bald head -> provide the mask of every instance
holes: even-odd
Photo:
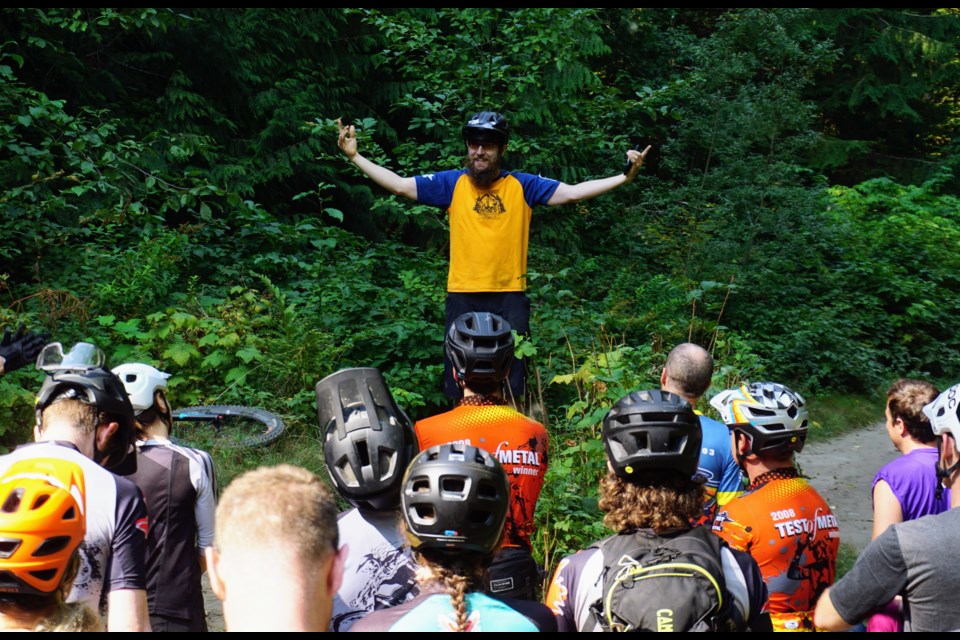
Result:
[[[706,392],[710,385],[713,371],[713,359],[709,352],[700,346],[692,343],[682,343],[674,348],[669,354],[665,365],[661,383],[664,389],[680,395],[686,399],[695,402]]]

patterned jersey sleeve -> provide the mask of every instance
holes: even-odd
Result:
[[[194,512],[197,526],[197,546],[200,553],[204,548],[213,546],[216,505],[216,483],[214,466],[210,455],[204,451],[196,450],[198,472],[195,484],[197,495]],[[191,459],[191,464],[195,463]]]
[[[546,595],[545,603],[552,611],[557,620],[558,632],[600,631],[600,628],[590,610],[590,605],[600,597],[603,565],[602,553],[596,547],[565,557],[558,565]]]
[[[728,503],[724,507],[719,509],[713,524],[712,530],[722,538],[734,549],[749,552],[754,545],[754,536],[751,525],[754,520],[751,516],[748,502],[741,499],[735,499]]]
[[[127,589],[146,589],[146,558],[148,519],[145,503],[140,489],[130,480],[116,476],[117,493],[114,532],[107,576],[104,585],[104,591]]]

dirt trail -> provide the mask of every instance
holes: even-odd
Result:
[[[871,488],[873,477],[882,466],[900,455],[888,437],[884,423],[880,422],[826,442],[809,443],[797,457],[797,461],[802,471],[812,485],[827,501],[839,522],[841,543],[853,545],[859,552],[870,540],[872,529],[872,507]]]

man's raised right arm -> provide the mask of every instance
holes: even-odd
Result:
[[[415,178],[405,178],[386,168],[376,164],[359,154],[354,125],[344,126],[338,117],[337,122],[339,132],[338,145],[350,161],[375,182],[379,185],[393,194],[403,196],[413,200],[417,200],[417,186]]]

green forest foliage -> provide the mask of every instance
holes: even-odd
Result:
[[[27,324],[66,344],[88,339],[105,349],[112,365],[142,359],[172,373],[170,393],[176,405],[230,403],[262,406],[285,416],[290,434],[270,451],[240,458],[217,453],[224,484],[235,471],[271,459],[296,460],[317,469],[319,443],[313,385],[343,366],[376,366],[383,372],[400,404],[415,418],[447,409],[440,380],[448,230],[443,212],[389,195],[359,173],[338,151],[335,118],[356,124],[363,154],[405,175],[458,167],[464,154],[458,131],[469,113],[492,108],[507,113],[515,132],[506,158],[509,167],[573,182],[616,174],[634,143],[654,146],[635,183],[585,203],[535,211],[529,260],[533,335],[517,345],[533,366],[529,406],[551,431],[552,465],[538,510],[537,552],[547,563],[602,533],[594,490],[604,464],[598,426],[609,405],[630,390],[657,385],[666,353],[675,343],[692,340],[712,349],[717,361],[714,391],[746,379],[777,379],[805,393],[872,392],[901,374],[953,381],[960,373],[960,214],[957,207],[958,15],[953,9],[133,9],[0,9],[0,293],[0,325]],[[25,370],[0,378],[0,434],[6,446],[29,439],[40,372]]]

